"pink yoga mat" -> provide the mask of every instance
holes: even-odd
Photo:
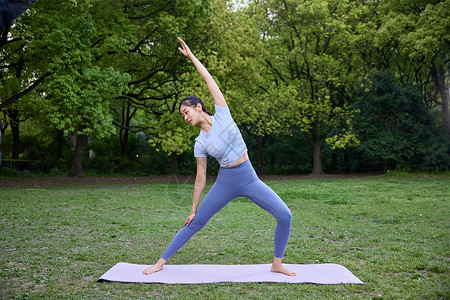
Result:
[[[298,276],[292,277],[277,273],[270,272],[271,264],[237,265],[166,265],[162,271],[149,275],[142,275],[142,271],[149,266],[119,262],[100,277],[97,281],[110,281],[132,283],[153,283],[176,284],[199,284],[221,282],[275,282],[298,283],[331,284],[363,284],[363,282],[353,275],[349,270],[342,266],[337,264],[285,264],[285,266],[295,272]]]

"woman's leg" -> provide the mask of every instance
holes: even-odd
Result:
[[[230,193],[230,189],[225,184],[221,184],[218,179],[203,200],[200,205],[194,218],[189,225],[184,226],[176,235],[166,249],[159,261],[154,265],[144,270],[142,274],[147,275],[163,270],[162,269],[166,261],[184,245],[188,242],[190,238],[202,228],[213,216],[230,202],[234,198]]]
[[[273,272],[279,272],[291,276],[295,276],[295,273],[287,269],[282,265],[281,261],[283,257],[289,237],[291,228],[291,223],[292,215],[288,207],[274,191],[260,180],[253,181],[246,189],[248,193],[244,196],[250,199],[259,206],[272,214],[276,218],[277,222],[274,239],[274,258],[271,270]]]
[[[273,190],[261,181],[260,180],[248,186],[249,192],[245,196],[252,200],[256,204],[270,213],[276,218],[277,222],[274,239],[274,256],[278,258],[282,258],[290,235],[292,214],[287,206]]]
[[[234,197],[230,195],[229,190],[227,187],[216,182],[202,201],[192,222],[188,225],[183,227],[177,234],[168,246],[162,256],[163,259],[167,260],[185,244],[186,244],[193,235],[203,228],[208,221],[219,211],[229,203]]]

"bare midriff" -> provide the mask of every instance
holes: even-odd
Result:
[[[248,160],[249,159],[248,152],[245,153],[237,160],[233,163],[229,165],[223,167],[225,168],[229,168],[234,167],[241,164],[242,163]]]

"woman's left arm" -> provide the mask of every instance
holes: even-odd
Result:
[[[183,227],[190,224],[190,223],[194,218],[196,214],[197,210],[206,182],[207,159],[206,157],[198,157],[196,158],[197,162],[197,173],[194,188],[194,192],[192,209],[190,214],[187,219],[183,225]]]
[[[220,106],[227,107],[227,104],[223,95],[218,86],[213,78],[207,70],[203,65],[195,56],[190,50],[186,43],[182,39],[178,37],[179,40],[183,48],[178,48],[186,57],[190,58],[196,68],[205,82],[206,82],[208,88],[214,100],[215,104]]]

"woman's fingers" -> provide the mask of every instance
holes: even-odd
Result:
[[[194,219],[195,215],[196,214],[193,214],[189,215],[187,219],[183,225],[183,227],[190,224],[193,219]]]
[[[195,215],[195,213],[191,213],[188,217],[186,221],[185,222],[182,227],[183,227],[190,224],[193,219],[194,219]]]
[[[181,49],[183,48],[178,47],[178,49],[182,54],[187,55],[187,50],[185,49]]]
[[[186,50],[186,45],[184,41],[179,37],[178,38],[179,42],[180,42],[183,49],[184,50]],[[179,49],[181,50],[180,46]]]
[[[178,38],[180,42],[183,47],[183,49],[184,49],[188,48],[186,42],[185,44],[184,40],[179,37]]]
[[[189,48],[185,42],[179,37],[178,38],[178,39],[181,44],[182,48],[178,47],[179,50],[186,56],[188,56],[190,51]]]

